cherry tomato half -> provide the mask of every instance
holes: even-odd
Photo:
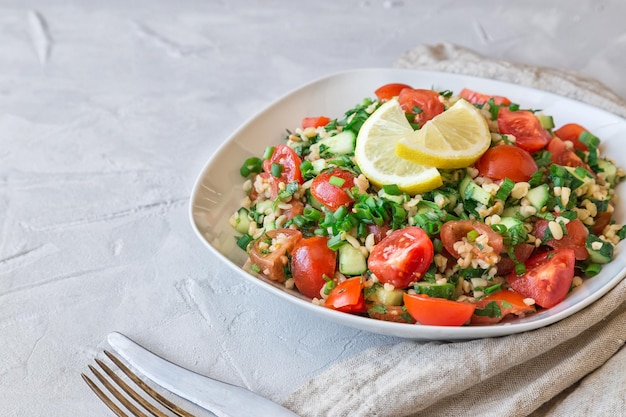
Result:
[[[515,259],[520,263],[525,263],[530,257],[533,253],[536,248],[533,244],[523,243],[515,245],[514,250]],[[497,265],[497,270],[499,275],[505,275],[509,273],[514,270],[516,264],[507,254],[503,254],[500,260]]]
[[[524,303],[525,297],[517,292],[509,290],[501,290],[481,298],[476,304],[476,309],[471,319],[471,324],[492,324],[497,323],[509,315],[523,316],[536,311],[535,307]],[[499,314],[492,316],[479,314],[492,302],[495,302],[498,306]]]
[[[340,206],[348,206],[353,202],[353,198],[346,192],[354,186],[354,174],[336,167],[331,171],[322,172],[318,176],[314,178],[311,184],[310,190],[313,196],[322,204],[332,211],[336,211]],[[332,183],[341,184],[336,185]]]
[[[475,164],[475,168],[478,169],[480,175],[495,179],[503,179],[507,177],[513,181],[518,182],[528,181],[538,168],[532,156],[525,150],[516,146],[508,145],[500,145],[488,149],[479,159]]]
[[[438,298],[434,298],[421,294],[409,294],[405,293],[403,297],[405,306],[410,315],[419,323],[423,325],[450,326],[461,326],[469,321],[475,309],[475,305],[470,303],[460,302]]]
[[[380,303],[366,303],[367,309],[367,314],[373,319],[393,322],[414,324],[415,320],[406,310],[403,306],[398,306],[384,305]]]
[[[285,282],[284,266],[286,266],[287,256],[302,237],[301,232],[293,229],[276,229],[265,232],[263,236],[256,240],[250,251],[249,256],[252,264],[257,266],[263,275],[274,281]],[[275,240],[280,241],[280,244],[273,244]]]
[[[511,104],[511,102],[508,98],[501,96],[493,96],[486,94],[481,93],[465,88],[460,91],[459,95],[463,98],[469,102],[473,104],[484,104],[493,98],[494,104],[499,105],[505,105],[507,106]]]
[[[382,283],[388,283],[397,288],[406,288],[411,283],[420,280],[431,264],[434,254],[434,250],[432,242],[428,236],[420,227],[410,226],[405,228],[394,231],[374,246],[368,259],[368,267]]]
[[[410,113],[415,114],[415,118],[414,122],[419,124],[421,126],[425,123],[444,111],[444,106],[440,99],[440,94],[432,90],[422,89],[402,89],[398,97],[398,101],[405,113]]]
[[[551,159],[553,163],[564,166],[577,167],[579,166],[589,170],[589,168],[586,163],[576,154],[574,150],[568,148],[563,140],[558,137],[554,137],[548,144],[546,148],[551,154]]]
[[[552,137],[548,131],[542,127],[538,119],[532,112],[524,110],[516,111],[512,111],[505,107],[500,107],[497,119],[498,126],[500,134],[510,134],[516,137],[515,145],[529,152],[535,152],[544,148],[548,143]]]
[[[278,164],[282,167],[280,175],[275,177],[281,182],[286,184],[295,181],[302,183],[303,179],[301,174],[300,167],[302,160],[293,149],[286,145],[280,144],[275,147],[274,151],[269,159],[263,161],[263,168],[265,172],[271,175],[272,167],[273,164]]]
[[[454,248],[454,244],[468,235],[468,233],[475,230],[481,235],[487,235],[489,246],[493,247],[493,252],[498,254],[502,251],[503,245],[503,239],[501,235],[493,230],[490,226],[478,221],[472,220],[460,220],[456,221],[449,221],[443,224],[440,231],[441,240],[445,248],[453,257],[458,259],[460,255]],[[475,253],[480,257],[482,253]]]
[[[563,140],[571,141],[573,144],[575,149],[585,151],[589,150],[587,146],[579,140],[581,134],[586,131],[589,131],[579,124],[574,123],[570,123],[564,125],[558,129],[554,130],[554,134],[559,138]]]
[[[551,239],[545,242],[546,245],[551,247],[554,249],[572,249],[574,252],[577,260],[583,260],[588,258],[588,252],[586,248],[586,241],[588,233],[588,230],[581,220],[575,219],[566,224],[567,233],[560,239]],[[533,233],[536,238],[543,240],[549,223],[547,220],[539,219],[535,223]]]
[[[359,276],[347,279],[336,286],[330,293],[325,302],[325,306],[340,311],[350,313],[364,313],[366,310],[366,306],[363,291],[363,278]]]
[[[536,304],[545,308],[551,308],[565,299],[569,290],[574,277],[575,255],[573,249],[560,249],[533,256],[526,264],[526,272],[522,275],[518,275],[513,271],[507,278],[508,282],[513,289],[525,297],[534,299]]]
[[[395,97],[399,96],[400,92],[405,88],[412,89],[412,87],[406,84],[398,83],[391,83],[382,86],[375,90],[375,94],[380,101],[384,101],[389,100]]]
[[[294,247],[291,254],[291,269],[295,284],[298,290],[304,295],[311,298],[320,297],[320,291],[326,282],[324,276],[331,278],[334,276],[336,264],[336,252],[327,247],[328,238],[320,236],[300,239]]]
[[[322,116],[318,116],[320,117],[307,117],[303,118],[301,123],[302,127],[303,128],[315,127],[314,128],[325,126],[329,123],[331,119],[328,117]]]

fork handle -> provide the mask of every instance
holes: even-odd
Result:
[[[233,417],[254,415],[258,416],[299,417],[295,413],[275,403],[244,388],[213,379],[199,374],[176,365],[158,356],[137,344],[119,332],[111,332],[107,339],[112,348],[134,368],[161,387],[210,411],[220,417]]]

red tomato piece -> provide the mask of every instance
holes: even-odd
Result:
[[[313,179],[310,189],[311,193],[319,202],[332,211],[336,211],[340,206],[349,206],[354,200],[346,190],[350,190],[354,185],[354,174],[339,168],[335,168],[331,171],[323,172]],[[334,185],[333,182],[341,183],[341,185]]]
[[[536,311],[535,306],[525,304],[524,301],[525,297],[517,292],[509,290],[502,290],[481,298],[476,304],[476,309],[471,319],[471,324],[492,324],[497,323],[509,315],[523,316]],[[499,316],[495,317],[491,317],[488,315],[481,315],[477,314],[492,302],[494,302],[498,305],[500,312]]]
[[[423,325],[450,326],[460,326],[468,322],[474,312],[475,308],[474,304],[430,297],[422,294],[407,294],[405,293],[403,297],[405,306],[410,315],[419,323]]]
[[[425,123],[444,111],[444,106],[440,99],[440,94],[432,90],[422,89],[403,89],[398,96],[398,101],[405,113],[410,113],[415,114],[415,118],[414,122],[419,124],[421,126]]]
[[[501,96],[493,96],[481,93],[465,88],[461,90],[459,95],[463,98],[469,102],[473,104],[484,104],[493,98],[494,104],[499,105],[503,105],[507,106],[511,104],[511,102],[508,98]]]
[[[445,248],[454,258],[458,259],[460,255],[454,248],[455,243],[462,240],[470,232],[475,230],[481,235],[487,235],[488,239],[488,244],[493,248],[493,252],[498,254],[502,251],[503,245],[503,236],[496,232],[489,226],[482,222],[471,220],[459,220],[457,221],[449,221],[443,224],[440,231],[441,240]],[[485,255],[476,248],[475,255],[479,256]]]
[[[545,129],[541,125],[538,119],[532,112],[524,110],[518,111],[512,111],[505,107],[499,109],[497,121],[500,134],[510,134],[516,137],[515,145],[529,152],[535,152],[544,148],[552,138],[551,134]]]
[[[398,83],[391,83],[382,86],[375,90],[375,94],[380,101],[384,101],[389,100],[395,97],[399,96],[400,92],[405,88],[412,89],[412,87],[406,84]]]
[[[574,123],[570,123],[564,125],[558,129],[554,130],[554,134],[558,137],[563,140],[571,141],[573,144],[575,149],[585,151],[589,150],[587,146],[579,140],[580,137],[583,132],[587,132],[589,131],[579,124]]]
[[[550,239],[544,243],[554,249],[572,249],[574,252],[577,260],[583,260],[588,258],[588,252],[585,245],[588,233],[588,230],[581,220],[575,219],[566,224],[567,234],[564,234],[561,239]],[[542,240],[544,238],[549,222],[543,219],[538,219],[535,223],[533,233],[535,237]]]
[[[523,296],[534,299],[536,304],[545,308],[550,308],[556,305],[565,299],[573,281],[575,264],[575,252],[571,249],[559,249],[553,251],[542,253],[531,258],[526,264],[526,271],[523,275],[518,275],[513,271],[507,278],[509,285]]]
[[[520,263],[525,263],[530,257],[533,253],[535,249],[534,245],[525,243],[521,243],[514,247],[514,253],[516,260]],[[515,262],[509,257],[507,255],[503,255],[503,256],[497,265],[497,270],[499,275],[505,275],[509,273],[514,270],[515,266]]]
[[[397,288],[406,288],[413,282],[420,280],[428,269],[433,259],[434,251],[432,242],[428,236],[420,227],[410,226],[405,228],[394,231],[374,246],[368,259],[368,267],[382,283],[388,283]]]
[[[325,126],[329,123],[331,119],[328,117],[324,116],[320,116],[318,117],[307,117],[303,118],[301,124],[303,128],[315,127],[314,128]]]
[[[387,236],[387,232],[392,228],[386,223],[382,224],[384,225],[368,224],[366,227],[369,234],[373,234],[375,244],[379,243],[383,239]]]
[[[291,199],[288,204],[290,204],[291,208],[283,210],[282,214],[284,214],[288,220],[292,219],[296,216],[302,214],[304,211],[304,205],[302,202],[295,199]]]
[[[337,285],[330,293],[325,302],[325,306],[340,311],[350,313],[362,313],[366,312],[366,306],[363,291],[363,277],[356,277],[350,278]]]
[[[381,309],[382,304],[372,303],[366,303],[367,309],[368,307],[367,314],[373,319],[393,322],[414,324],[416,322],[411,315],[405,310],[404,306],[394,306],[386,305]]]
[[[249,256],[252,264],[256,265],[263,275],[274,281],[285,282],[284,268],[287,262],[287,256],[293,249],[296,244],[302,237],[301,232],[293,229],[276,229],[268,231],[260,238],[256,240],[250,251]]]
[[[286,145],[280,144],[275,147],[271,157],[263,162],[263,168],[265,172],[271,175],[272,165],[274,164],[278,164],[282,166],[281,174],[277,177],[278,181],[286,184],[297,180],[300,184],[304,181],[303,180],[300,168],[302,161],[301,159],[293,149]]]
[[[612,217],[612,212],[602,211],[604,212],[599,212],[595,218],[595,222],[592,228],[592,233],[598,235],[602,234],[605,227],[611,223]]]
[[[518,182],[528,181],[531,177],[538,169],[537,165],[531,155],[523,149],[512,145],[499,145],[488,149],[479,159],[475,164],[475,168],[478,169],[480,175],[495,179],[503,179],[507,177],[513,181]]]
[[[576,154],[574,150],[568,148],[563,140],[558,137],[554,137],[547,145],[546,150],[550,152],[552,162],[558,165],[573,167],[577,167],[579,166],[589,170],[589,168],[585,162]]]
[[[336,252],[330,249],[327,244],[328,240],[326,237],[318,236],[300,239],[293,249],[291,255],[291,269],[295,284],[298,290],[304,295],[311,298],[320,297],[320,291],[326,283],[324,277],[333,278],[335,272],[336,262]]]

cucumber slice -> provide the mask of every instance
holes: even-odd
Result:
[[[321,150],[320,155],[324,156],[331,155],[343,155],[353,153],[355,149],[356,139],[356,134],[349,130],[345,130],[333,136],[323,139],[318,142],[321,146]]]
[[[452,300],[455,295],[455,286],[450,283],[440,284],[424,282],[419,282],[414,285],[414,288],[417,294],[424,294],[430,296],[430,297],[441,298]]]
[[[606,181],[611,184],[615,183],[617,172],[617,167],[611,162],[607,160],[603,159],[598,159],[598,165],[601,170],[606,174]]]
[[[517,219],[524,219],[528,217],[528,215],[524,215],[521,210],[521,206],[517,205],[514,206],[506,207],[503,211],[501,215],[503,217],[509,217]]]
[[[238,232],[243,234],[248,232],[251,220],[248,215],[250,211],[243,207],[241,207],[237,213],[236,224],[235,228]]]
[[[603,241],[593,234],[588,234],[586,242],[586,247],[589,254],[589,260],[594,263],[601,264],[605,264],[609,262],[613,259],[614,248],[612,244],[608,242]]]
[[[403,301],[403,297],[404,291],[400,289],[386,290],[383,286],[379,286],[376,291],[376,297],[380,303],[386,305],[397,306],[402,305]]]
[[[540,123],[543,128],[549,130],[554,128],[555,126],[552,116],[540,114],[537,114],[536,116]]]
[[[311,163],[313,167],[311,171],[317,175],[321,173],[327,166],[326,160],[324,159],[318,159],[311,162]]]
[[[339,247],[338,251],[339,269],[342,274],[349,275],[360,275],[366,272],[367,268],[366,259],[361,251],[350,244],[346,243]]]
[[[491,194],[486,191],[481,187],[474,182],[470,176],[466,176],[461,182],[459,186],[459,190],[461,197],[465,200],[471,199],[486,206],[490,203],[492,197]]]
[[[378,196],[387,200],[394,202],[398,204],[403,204],[405,201],[405,196],[403,193],[398,195],[392,195],[386,192],[385,192],[383,188],[381,188],[378,192]]]
[[[258,202],[255,207],[255,211],[260,214],[264,214],[266,213],[268,209],[272,209],[273,201],[271,200],[264,200],[259,202]]]
[[[538,211],[547,204],[549,197],[549,186],[546,184],[542,184],[538,186],[529,190],[526,197],[529,201]]]
[[[571,184],[572,189],[576,189],[589,184],[594,181],[593,177],[583,168],[578,168],[574,167],[564,166],[563,168],[567,170],[569,174],[574,180]]]

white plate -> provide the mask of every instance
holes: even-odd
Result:
[[[543,109],[545,113],[553,116],[557,126],[570,122],[581,123],[602,140],[601,153],[615,159],[619,166],[626,167],[626,152],[623,144],[626,137],[626,120],[610,113],[577,101],[542,91],[492,80],[454,74],[394,69],[366,69],[335,74],[310,83],[282,97],[241,126],[215,153],[201,172],[194,187],[190,208],[191,222],[197,234],[210,250],[232,268],[242,278],[288,301],[334,322],[375,333],[422,340],[458,340],[501,336],[536,329],[556,322],[581,310],[598,299],[616,285],[626,274],[626,254],[621,243],[617,248],[616,259],[604,267],[600,274],[588,280],[569,294],[566,300],[553,308],[510,323],[487,326],[461,327],[427,326],[386,322],[339,312],[312,304],[296,292],[287,290],[282,286],[249,274],[241,269],[247,255],[235,245],[234,232],[227,220],[239,207],[244,196],[239,168],[246,158],[261,155],[267,146],[280,143],[286,130],[299,126],[302,117],[322,115],[340,119],[346,110],[361,102],[366,97],[373,97],[375,89],[384,84],[394,82],[406,83],[417,88],[432,88],[438,91],[451,90],[456,94],[464,87],[490,94],[506,96],[526,108]],[[616,214],[618,222],[623,223],[626,198],[623,186],[618,186],[619,201]]]

